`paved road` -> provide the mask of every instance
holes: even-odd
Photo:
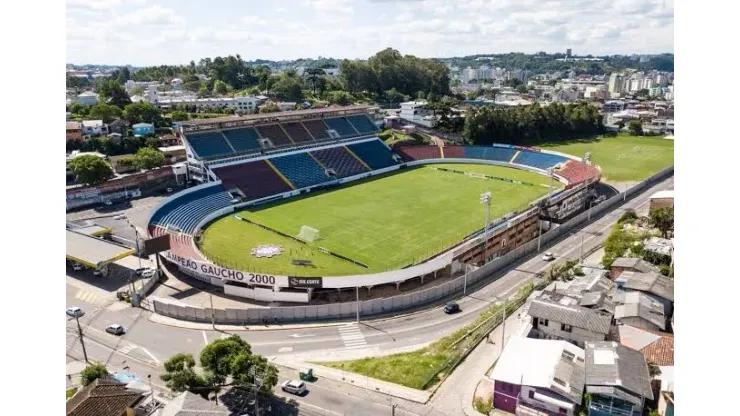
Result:
[[[404,347],[422,346],[452,332],[474,320],[482,310],[493,303],[514,293],[518,288],[534,279],[535,274],[549,266],[538,255],[481,288],[468,288],[468,295],[458,300],[463,312],[452,316],[445,315],[438,308],[395,318],[364,322],[355,328],[327,327],[287,330],[239,331],[238,334],[252,345],[255,352],[270,357],[289,354],[298,355],[310,355],[314,360],[327,359],[343,359],[355,356],[368,356]],[[120,303],[115,302],[111,306],[88,302],[77,294],[78,288],[67,285],[67,304],[81,307],[89,312],[80,321],[89,340],[88,355],[93,359],[116,365],[123,360],[139,378],[145,379],[147,374],[161,373],[161,363],[176,352],[189,352],[196,356],[205,344],[228,334],[218,331],[189,330],[154,323],[149,320],[150,312],[127,307],[121,310]],[[319,409],[326,414],[381,414],[383,405],[390,412],[389,396],[368,394],[367,390],[345,384],[321,379],[306,396],[295,398],[296,402],[306,408]],[[559,258],[578,258],[582,244],[584,253],[603,243],[611,227],[627,208],[645,207],[654,191],[674,188],[672,177],[630,201],[624,206],[604,215],[581,230],[574,230],[570,236],[543,250],[551,251]],[[441,414],[429,405],[417,405],[400,401],[396,414],[403,410],[422,415]],[[82,359],[80,346],[74,331],[68,331],[67,348],[68,359]],[[127,328],[127,333],[120,337],[114,337],[101,331],[110,323],[118,323]],[[68,322],[69,329],[75,322]]]

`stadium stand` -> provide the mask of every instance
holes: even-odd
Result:
[[[277,194],[291,190],[291,188],[275,171],[264,159],[247,163],[216,168],[212,170],[222,181],[224,188],[229,189],[234,186],[240,189],[246,196],[248,200],[253,200]]]
[[[318,184],[329,180],[325,173],[325,169],[318,164],[308,153],[297,153],[285,156],[275,157],[270,160],[277,169],[298,189]]]
[[[282,125],[286,133],[287,133],[294,143],[312,142],[314,140],[310,134],[303,126],[300,122],[289,122],[287,123],[283,123]]]
[[[410,161],[428,159],[435,159],[441,157],[440,148],[435,145],[421,145],[419,146],[413,146],[403,147],[398,150],[398,153],[402,156],[405,161]]]
[[[199,259],[201,257],[193,247],[192,239],[192,235],[177,232],[169,233],[170,237],[170,251],[175,254],[181,257],[193,259]],[[151,237],[157,237],[163,235],[168,234],[167,229],[158,225],[150,225],[149,230]]]
[[[347,147],[368,165],[372,169],[379,169],[394,165],[398,163],[393,159],[391,150],[383,143],[379,139],[366,142],[358,143],[348,145]]]
[[[516,154],[517,150],[512,148],[493,147],[475,146],[466,146],[464,149],[465,157],[477,159],[499,161],[508,163],[515,154]],[[447,150],[445,149],[446,157],[447,155]]]
[[[315,140],[322,140],[327,139],[330,137],[327,131],[328,127],[320,120],[306,120],[302,122],[304,127],[308,130]]]
[[[576,185],[586,181],[598,178],[600,175],[598,168],[575,160],[571,160],[566,163],[564,167],[557,171],[557,174],[568,180],[570,186]]]
[[[367,171],[366,167],[356,158],[346,150],[344,146],[340,146],[331,148],[319,150],[311,152],[311,153],[324,167],[334,169],[338,177],[345,177],[361,173]]]
[[[237,128],[239,129],[222,130],[223,135],[225,136],[236,152],[243,152],[259,150],[261,147],[259,142],[260,138],[256,131],[252,128]]]
[[[357,136],[359,133],[352,126],[345,117],[336,117],[332,118],[327,118],[323,120],[329,128],[334,130],[338,133],[340,137],[346,137]]]
[[[275,147],[285,146],[288,145],[292,145],[293,143],[279,124],[270,124],[272,125],[258,126],[256,128],[257,130],[262,137],[263,138],[269,138],[272,143]]]
[[[558,164],[559,163],[563,163],[571,159],[569,159],[562,156],[532,151],[521,150],[517,157],[511,162],[513,163],[525,165],[545,170]]]
[[[231,196],[221,187],[216,186],[197,191],[178,198],[178,206],[168,211],[160,210],[157,213],[164,211],[164,215],[155,222],[153,218],[151,222],[166,227],[171,226],[186,234],[192,233],[197,223],[212,212],[231,205]]]
[[[353,115],[345,117],[354,127],[360,134],[370,134],[378,131],[377,126],[369,119],[367,115]]]
[[[444,158],[465,158],[465,149],[463,146],[455,145],[448,146],[444,146],[443,149]]]
[[[224,136],[220,131],[207,131],[209,132],[187,133],[186,137],[193,149],[199,157],[206,158],[228,155],[234,153],[234,149],[229,145]]]

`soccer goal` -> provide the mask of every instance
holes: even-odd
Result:
[[[466,175],[472,178],[482,179],[485,180],[489,179],[487,175],[482,174],[473,172],[470,172]]]
[[[311,242],[315,241],[319,239],[319,230],[305,225],[301,227],[301,228],[299,233],[296,238],[307,242]]]

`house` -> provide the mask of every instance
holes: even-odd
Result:
[[[598,267],[582,266],[583,276],[578,276],[569,282],[557,285],[557,291],[572,296],[579,297],[588,292],[611,292],[614,284],[608,277],[608,271]]]
[[[624,271],[615,282],[615,294],[621,292],[640,292],[657,301],[663,305],[666,316],[671,316],[673,308],[674,298],[674,280],[655,272],[645,273],[630,271]]]
[[[108,377],[101,377],[79,391],[71,398],[66,403],[66,416],[125,416],[136,407],[136,405],[144,399],[145,395],[140,391],[127,388],[126,384],[118,382]]]
[[[644,241],[644,251],[645,253],[658,258],[664,258],[670,261],[673,256],[673,243],[672,239],[669,239],[657,237],[652,237]]]
[[[82,125],[80,122],[68,121],[66,123],[66,141],[73,140],[82,140]]]
[[[580,348],[563,340],[542,340],[515,336],[511,336],[489,376],[494,382],[493,401],[494,408],[518,414],[574,415],[582,402],[585,376],[585,352]]]
[[[121,174],[135,172],[139,170],[136,167],[133,162],[133,154],[127,154],[123,155],[109,156],[109,162],[115,173]]]
[[[296,102],[278,102],[277,105],[280,110],[281,111],[285,111],[294,110],[297,104]]]
[[[165,406],[159,409],[151,416],[196,416],[200,415],[217,416],[227,416],[231,414],[227,408],[219,406],[216,402],[205,399],[202,396],[186,391],[177,396]]]
[[[609,296],[607,292],[595,291],[593,292],[588,292],[584,293],[578,303],[578,305],[583,307],[610,315],[614,315],[615,311],[615,305],[613,301]]]
[[[165,155],[165,164],[173,164],[179,161],[185,160],[187,156],[185,146],[181,145],[174,145],[176,146],[160,147],[157,149]]]
[[[627,325],[617,325],[617,336],[620,343],[626,346],[639,351],[644,355],[648,363],[660,366],[674,366],[674,338],[673,334],[662,332],[655,332]]]
[[[674,190],[665,190],[654,193],[650,198],[650,206],[649,210],[652,211],[657,209],[669,207],[672,208],[674,207]]]
[[[172,134],[166,134],[159,137],[161,147],[162,146],[176,146],[181,144],[181,143],[177,136],[176,136]]]
[[[120,133],[110,133],[106,136],[109,138],[113,141],[117,143],[120,143],[122,136]]]
[[[587,406],[589,416],[641,416],[646,400],[653,400],[653,395],[647,363],[642,353],[613,341],[601,341],[597,342],[586,342],[585,347],[585,392],[591,396]]]
[[[86,91],[76,96],[73,101],[82,105],[89,105],[91,106],[97,104],[99,99],[98,94],[91,91]]]
[[[137,123],[132,126],[132,128],[134,136],[145,136],[149,135],[154,134],[154,127],[152,124],[146,123]]]
[[[648,273],[652,272],[659,273],[660,271],[656,266],[648,262],[638,258],[631,258],[619,257],[612,263],[610,276],[612,280],[617,280],[623,271],[634,271],[644,273]]]
[[[128,126],[126,121],[122,119],[118,119],[108,124],[108,132],[111,133],[117,133],[124,137],[126,136],[127,130],[127,126]]]
[[[667,327],[667,318],[663,304],[640,292],[618,292],[614,297],[616,304],[614,316],[615,320],[619,323],[653,331],[666,331]]]
[[[549,292],[543,292],[539,297],[532,300],[528,312],[532,319],[532,336],[536,338],[555,339],[560,339],[568,341],[582,347],[586,341],[601,341],[605,340],[610,331],[612,318],[610,314],[602,313],[577,305],[579,300]]]
[[[108,134],[108,130],[106,125],[104,124],[102,120],[82,120],[82,135],[103,135]]]

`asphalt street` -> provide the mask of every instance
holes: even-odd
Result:
[[[362,322],[348,335],[348,330],[336,326],[283,330],[276,325],[257,331],[234,331],[251,344],[254,352],[270,357],[285,355],[310,355],[315,360],[345,357],[348,353],[370,356],[404,347],[422,346],[450,333],[471,322],[488,306],[514,293],[523,285],[535,279],[537,273],[547,268],[549,264],[538,255],[479,287],[468,287],[468,294],[456,300],[463,312],[453,315],[445,315],[439,307],[394,318]],[[197,356],[204,345],[228,334],[222,331],[185,329],[156,323],[149,320],[151,313],[142,309],[128,307],[114,301],[89,303],[79,295],[77,287],[67,284],[67,306],[79,306],[87,312],[80,320],[84,333],[88,356],[92,360],[104,362],[115,368],[126,367],[144,381],[149,373],[156,388],[161,388],[164,383],[157,377],[162,371],[162,362],[175,353],[184,352]],[[390,414],[390,396],[331,380],[320,380],[309,385],[310,393],[302,397],[293,397],[302,413],[336,415],[346,414],[361,415],[382,414],[384,409]],[[618,208],[606,214],[549,247],[542,246],[542,252],[550,250],[558,259],[572,259],[601,245],[607,236],[610,228],[627,208],[638,209],[645,208],[650,196],[657,191],[673,188],[674,178],[669,178]],[[67,360],[82,360],[82,351],[75,321],[70,319],[67,323]],[[435,411],[433,407],[397,400],[396,414],[424,415],[444,414]],[[106,326],[114,323],[124,326],[126,333],[117,337],[103,332]],[[281,376],[296,377],[290,369],[281,369]]]

